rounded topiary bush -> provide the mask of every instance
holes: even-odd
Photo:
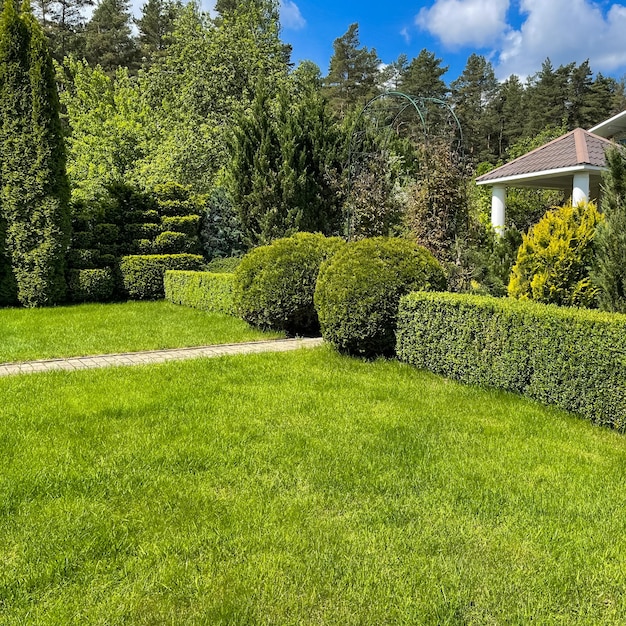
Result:
[[[315,294],[315,303],[324,339],[343,352],[364,356],[386,355],[393,354],[395,347],[395,330],[400,297],[412,291],[444,290],[447,285],[445,274],[441,266],[431,253],[424,248],[407,240],[378,237],[349,243],[321,267]]]
[[[339,238],[327,238],[321,234],[299,233],[291,237],[279,239],[269,245],[256,248],[248,253],[236,268],[233,290],[235,309],[240,316],[252,325],[265,329],[282,330],[291,334],[312,333],[318,331],[319,325],[313,299],[317,277],[321,264],[338,250],[345,243]]]

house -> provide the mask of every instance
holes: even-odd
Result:
[[[495,230],[502,230],[505,225],[506,203],[506,187],[530,187],[562,190],[566,192],[571,190],[571,198],[573,203],[599,198],[602,173],[606,170],[605,150],[614,143],[626,143],[626,110],[587,131],[580,128],[574,130],[512,161],[477,178],[476,184],[492,186],[492,204],[491,221]]]

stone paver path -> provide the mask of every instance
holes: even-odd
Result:
[[[282,352],[318,346],[322,344],[322,338],[295,338],[208,346],[135,352],[129,353],[98,355],[0,364],[0,376],[43,372],[55,370],[71,371],[116,366],[124,366],[159,363],[170,361],[207,357],[268,352]]]

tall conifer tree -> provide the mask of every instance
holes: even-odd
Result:
[[[16,282],[19,301],[27,307],[59,303],[65,295],[65,255],[69,241],[70,222],[68,205],[69,191],[65,168],[65,154],[59,114],[59,107],[52,62],[43,30],[32,14],[28,2],[18,14],[13,1],[5,2],[0,25],[0,209],[6,232],[6,250],[11,262],[11,270]]]
[[[596,253],[592,277],[594,281],[600,289],[599,302],[602,309],[613,312],[626,313],[626,157],[620,148],[614,147],[606,151],[608,170],[604,176],[602,204],[605,220],[598,228],[596,236]]]

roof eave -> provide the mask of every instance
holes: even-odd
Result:
[[[568,167],[529,173],[506,176],[498,178],[492,178],[484,180],[479,180],[490,174],[488,173],[480,177],[476,181],[477,185],[489,185],[508,184],[514,186],[510,183],[521,182],[530,182],[534,180],[540,181],[544,179],[553,178],[559,176],[584,172],[594,173],[592,172],[600,173],[604,172],[607,168],[586,164]]]

